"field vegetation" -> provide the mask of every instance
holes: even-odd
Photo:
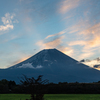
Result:
[[[23,100],[30,99],[30,95],[28,94],[0,94],[0,100]]]
[[[100,100],[100,94],[45,94],[44,96],[44,100]],[[0,94],[0,100],[23,100],[30,99],[30,94]]]

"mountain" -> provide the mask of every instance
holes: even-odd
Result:
[[[28,77],[35,77],[35,78],[40,75],[43,75],[43,78],[49,80],[49,82],[81,82],[96,82],[100,80],[100,71],[97,70],[89,67],[79,62],[68,56],[56,49],[46,49],[39,52],[33,56],[26,60],[22,62],[10,67],[6,69],[0,69],[0,79],[4,79],[4,78],[9,80],[13,80],[17,82],[17,83],[19,82],[19,78],[21,78],[23,74],[27,76]]]

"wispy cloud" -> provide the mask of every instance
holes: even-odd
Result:
[[[76,32],[77,38],[79,40],[69,42],[68,45],[73,47],[74,46],[82,46],[80,47],[81,49],[81,53],[83,54],[79,55],[80,60],[82,57],[82,59],[85,58],[90,57],[94,55],[96,50],[99,50],[100,42],[100,23],[97,23],[93,25],[89,25],[89,24],[88,22],[87,27],[81,28],[81,27],[85,25],[83,24],[85,24],[82,20],[80,25],[79,23],[76,25],[71,27],[69,33],[71,33],[71,34]]]
[[[51,41],[44,43],[46,42],[42,41],[37,42],[37,46],[38,45],[42,48],[48,49],[53,48],[54,48],[58,47],[61,43],[63,41],[60,41],[64,38],[62,37],[64,36],[60,37]]]
[[[52,18],[51,17],[55,15],[57,12],[56,13],[57,7],[57,2],[59,2],[59,0],[58,1],[54,0],[47,0],[43,1],[39,0],[40,1],[36,0],[19,0],[20,9],[18,9],[18,11],[19,15],[23,16],[21,20],[25,23],[25,22],[30,21],[34,23],[36,24],[34,25],[38,25],[45,22],[45,21],[49,21],[47,20]]]
[[[62,31],[56,34],[50,35],[49,35],[44,39],[47,39],[51,37],[57,36],[61,35],[65,33],[65,31]]]
[[[86,41],[85,41],[79,40],[81,41],[74,41],[69,43],[70,46],[79,45],[86,45]]]
[[[19,37],[19,35],[11,34],[13,35],[8,36],[10,37],[6,36],[4,36],[6,37],[2,40],[0,42],[3,43],[10,41]]]
[[[60,2],[61,7],[59,8],[59,12],[64,14],[71,10],[75,8],[79,5],[79,1],[81,0],[62,0],[61,4]]]
[[[79,55],[78,58],[78,59],[82,60],[80,59],[85,59],[90,57],[94,55],[94,52],[88,51],[86,52],[84,52]]]
[[[97,1],[91,0],[91,3],[90,0],[85,1],[77,0],[61,0],[60,5],[61,5],[59,9],[59,11],[64,18],[62,19],[65,20],[66,26],[68,26],[67,30],[66,28],[67,33],[69,33],[69,35],[67,34],[66,33],[66,37],[70,35],[70,36],[74,39],[69,39],[69,41],[67,41],[68,46],[73,48],[75,52],[77,52],[76,56],[74,57],[81,59],[91,57],[93,57],[94,53],[95,55],[97,50],[98,52],[100,48],[100,20],[99,22],[100,16],[100,7],[99,5],[100,1],[96,0]],[[75,19],[77,21],[72,22],[73,21],[69,21],[73,23],[69,23],[71,24],[69,27],[68,19],[64,19],[67,18],[69,18],[70,14],[71,16],[73,12],[73,18],[71,20]],[[81,9],[83,10],[77,10],[79,11],[75,10],[80,6],[82,6]],[[76,18],[75,16],[79,15],[79,12],[81,16],[79,16]],[[85,6],[85,7],[83,6],[84,4]],[[75,35],[75,38],[73,38],[74,37]]]
[[[87,28],[87,29],[82,31],[82,32],[79,33],[82,34],[86,35],[84,34],[89,35],[95,35],[95,36],[100,34],[100,23],[96,23],[96,24],[89,26],[89,28]]]
[[[87,38],[88,36],[88,40],[86,41],[84,42],[86,42],[85,45],[85,49],[91,48],[89,49],[100,46],[100,23],[99,23],[97,24],[96,24],[85,30],[81,32],[78,33],[81,34],[85,36]]]

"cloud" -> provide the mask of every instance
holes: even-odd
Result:
[[[54,48],[61,44],[62,41],[60,40],[64,37],[60,37],[52,41],[48,42],[44,44],[46,48]]]
[[[22,66],[17,67],[19,68],[34,68],[31,63],[26,63],[28,64],[22,64]]]
[[[5,36],[5,39],[1,40],[0,42],[3,43],[7,42],[11,40],[15,39],[19,37],[18,35],[13,34],[11,35],[8,37],[9,36]],[[6,37],[7,37],[7,38],[6,39]]]
[[[86,41],[79,40],[81,41],[73,41],[69,43],[69,46],[79,45],[83,45],[81,46],[86,45]]]
[[[76,55],[77,56],[77,59],[80,59],[81,60],[81,59],[85,59],[90,57],[94,55],[96,50],[100,48],[93,48],[93,47],[91,47],[91,45],[89,43],[90,43],[90,41],[80,40],[79,41],[72,41],[72,42],[69,42],[69,46],[73,47],[73,46],[76,46],[74,49],[77,49],[78,50],[78,54]],[[81,47],[78,47],[78,49],[77,49],[77,46],[81,46]],[[80,49],[80,50],[79,49]],[[78,56],[77,55],[78,55]]]
[[[44,23],[46,21],[47,21],[53,17],[51,16],[54,16],[57,12],[56,13],[57,7],[57,2],[59,2],[59,0],[58,1],[54,0],[47,0],[43,1],[39,0],[19,0],[20,9],[18,9],[18,14],[21,15],[21,22],[22,20],[24,24],[25,23],[27,19],[27,22],[31,22],[30,21],[34,23],[36,25],[38,25]]]
[[[62,39],[64,39],[64,35],[65,31],[61,31],[61,32],[51,35],[48,35],[45,39],[40,41],[36,43],[39,47],[40,46],[41,49],[45,48],[46,49],[55,48],[59,47],[62,43]]]
[[[81,47],[78,47],[81,50],[77,52],[81,52],[81,54],[78,54],[79,56],[76,57],[81,60],[81,59],[85,59],[88,58],[94,55],[96,53],[96,50],[99,50],[100,48],[99,48],[98,47],[96,48],[96,46],[100,46],[100,44],[99,44],[100,43],[98,39],[97,43],[94,40],[88,40],[87,42],[86,40],[72,41],[72,42],[69,42],[69,46],[76,46],[77,49],[77,46],[81,46]],[[91,44],[91,41],[93,41],[94,44]],[[94,42],[95,42],[95,43]],[[98,43],[99,42],[99,43]],[[98,45],[97,45],[98,44]]]
[[[22,64],[22,66],[17,67],[20,68],[28,68],[39,69],[43,67],[41,65],[37,65],[35,68],[32,64],[33,63],[25,63],[27,64]]]
[[[36,69],[43,68],[43,66],[39,65],[38,66],[37,64]]]
[[[83,62],[82,63],[91,67],[95,69],[100,70],[100,58],[95,58],[97,59],[90,60],[86,60]]]
[[[79,60],[80,58],[80,60],[85,58],[85,59],[90,57],[95,54],[93,53],[95,52],[88,51],[86,52],[81,53],[78,57]]]
[[[50,35],[49,35],[44,39],[47,39],[51,37],[57,36],[61,35],[65,33],[65,31],[62,31],[56,34]]]
[[[74,36],[75,36],[74,40],[68,42],[68,45],[72,47],[73,49],[74,47],[75,53],[77,50],[78,55],[77,53],[76,58],[82,59],[85,58],[85,59],[88,58],[93,57],[93,55],[95,55],[98,51],[99,53],[100,45],[100,20],[99,22],[100,16],[100,12],[99,12],[100,7],[99,5],[100,1],[96,0],[97,1],[91,0],[91,4],[90,5],[90,1],[86,1],[82,2],[87,5],[84,6],[87,8],[83,9],[82,16],[83,17],[78,17],[77,16],[78,20],[77,22],[72,24],[73,25],[67,28],[68,33],[69,33]],[[65,10],[65,13],[69,11],[70,10]],[[76,11],[76,14],[79,14],[79,12],[77,13]],[[89,4],[86,4],[87,3]]]
[[[93,69],[94,68],[98,70],[100,70],[100,64],[98,65],[99,64],[94,65]]]
[[[12,21],[15,15],[16,14],[11,14],[10,16],[10,13],[6,13],[5,16],[6,17],[2,17],[2,21],[4,25],[11,24],[12,24]]]
[[[76,37],[74,41],[69,41],[68,44],[69,46],[74,47],[74,49],[78,50],[79,54],[78,53],[79,57],[76,57],[81,59],[83,58],[92,57],[95,53],[96,55],[97,50],[98,52],[100,48],[100,22],[96,23],[94,23],[90,24],[89,21],[88,19],[87,21],[87,19],[83,21],[82,18],[81,21],[80,19],[78,23],[77,21],[77,24],[72,26],[65,30],[68,30],[68,33],[72,34],[70,35],[75,35],[75,37]],[[77,48],[77,47],[80,49],[79,51]]]
[[[60,2],[61,7],[59,8],[59,12],[63,14],[64,14],[73,9],[77,7],[78,7],[79,3],[80,0],[62,0],[61,4]]]
[[[15,15],[15,14],[6,13],[4,18],[3,16],[1,19],[3,23],[3,25],[0,25],[0,31],[2,32],[7,31],[14,28],[13,22],[14,23],[18,22],[17,23],[19,22],[17,20],[13,20]],[[2,33],[0,33],[0,34],[4,34]]]
[[[61,38],[58,38],[52,41],[45,43],[43,42],[45,41],[41,41],[37,42],[37,45],[42,49],[48,49],[57,48],[58,49],[64,53],[70,56],[72,56],[74,52],[74,50],[72,48],[64,46],[62,46],[63,42],[62,41],[63,37],[59,37]]]
[[[61,43],[62,42],[61,39],[63,39],[63,35],[62,37],[57,38],[53,40],[46,43],[43,41],[36,42],[38,43],[36,44],[42,48],[48,49],[53,48],[54,48],[58,47]]]
[[[0,31],[5,31],[11,29],[13,29],[14,26],[12,25],[8,25],[10,24],[3,26],[4,25],[0,25]]]
[[[100,23],[96,23],[96,24],[89,26],[89,28],[88,28],[85,30],[84,30],[78,34],[90,35],[88,36],[93,35],[95,36],[100,35]]]
[[[60,32],[52,35],[48,35],[45,39],[38,42],[35,44],[37,45],[41,48],[39,49],[49,49],[56,48],[63,52],[64,53],[71,56],[73,55],[74,51],[71,47],[65,46],[63,46],[63,39],[65,38],[64,33],[67,31],[62,31]],[[53,39],[52,40],[52,38],[53,38]]]
[[[100,71],[100,65],[98,67],[94,67],[92,68],[96,69]]]
[[[100,58],[97,58],[92,60],[86,59],[87,60],[82,59],[85,61],[82,62],[80,62],[90,67],[95,69],[100,70]]]
[[[70,47],[61,46],[60,45],[59,50],[66,54],[70,56],[73,56],[74,54],[74,50]]]
[[[82,42],[80,41],[78,42],[83,43],[84,47],[84,49],[91,49],[97,47],[99,47],[100,45],[100,23],[99,23],[97,24],[96,24],[85,30],[78,33],[80,35],[84,35],[86,38],[86,40]],[[75,42],[74,41],[74,43],[75,43]]]

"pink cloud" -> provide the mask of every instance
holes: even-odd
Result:
[[[50,35],[49,35],[44,39],[47,39],[51,37],[57,36],[61,35],[65,33],[65,31],[62,31],[56,34]]]
[[[62,0],[61,4],[60,2],[61,7],[59,8],[59,12],[64,14],[65,13],[75,8],[79,5],[79,1],[81,0]]]
[[[39,47],[40,45],[40,48],[50,49],[51,48],[55,48],[61,44],[63,42],[61,41],[63,38],[63,36],[60,37],[52,41],[50,41],[46,43],[44,41],[40,41],[36,43]]]

